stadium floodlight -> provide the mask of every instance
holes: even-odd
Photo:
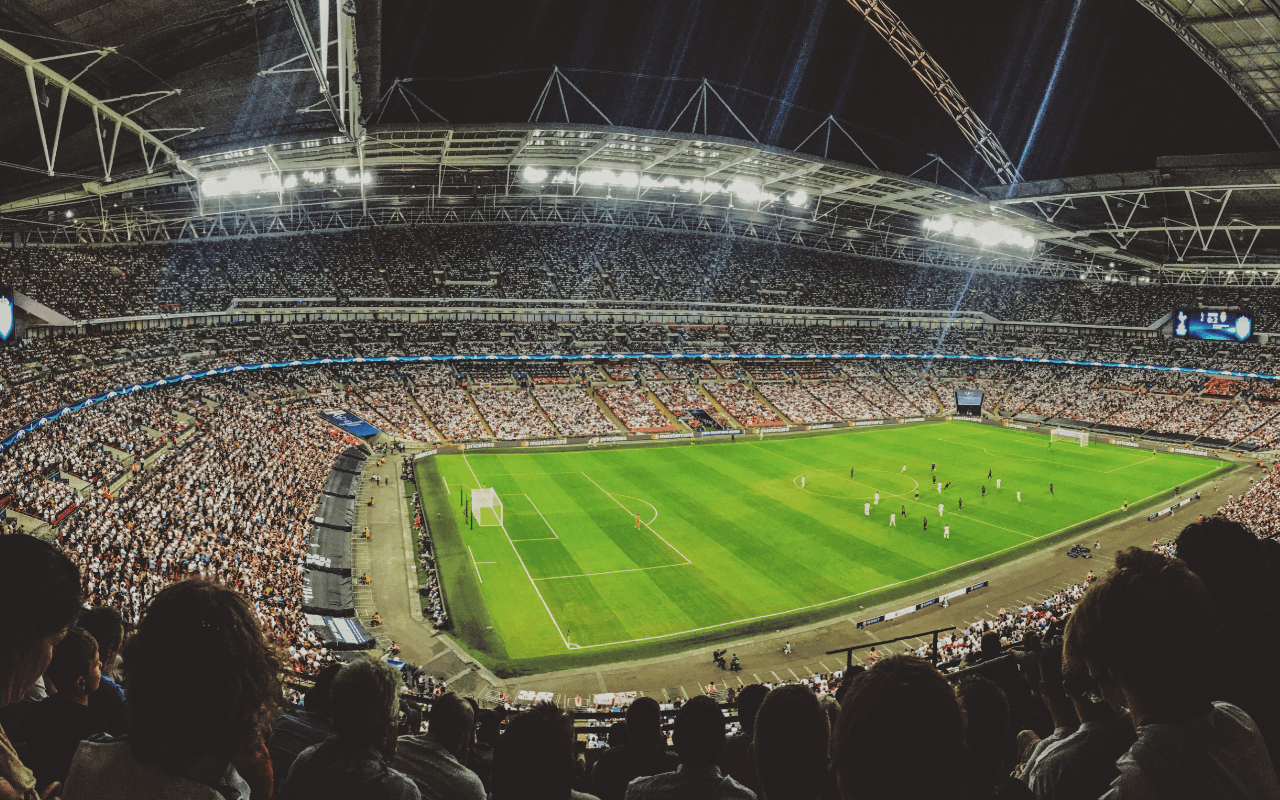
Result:
[[[767,191],[759,184],[740,179],[724,183],[702,179],[682,180],[670,176],[658,177],[627,170],[590,170],[574,172],[563,169],[551,178],[551,185],[567,184],[583,186],[616,187],[631,189],[663,189],[697,194],[702,196],[715,195],[730,196],[748,203],[768,204],[782,200],[782,195]],[[786,200],[793,206],[802,206],[808,201],[808,193],[803,190],[798,190]],[[545,172],[537,169],[536,175]]]
[[[268,192],[274,193],[279,191],[281,187],[280,176],[274,173],[263,174],[253,170],[235,170],[223,176],[206,178],[201,183],[201,191],[207,197],[219,197],[237,194],[258,194]]]
[[[810,197],[804,189],[797,189],[789,196],[787,198],[788,203],[795,208],[804,207]]]
[[[526,166],[522,172],[522,176],[525,181],[532,183],[540,183],[546,180],[548,176],[547,170],[530,166]]]
[[[984,247],[994,247],[1002,245],[1010,245],[1030,250],[1035,247],[1035,238],[1017,229],[991,221],[985,222],[977,222],[965,219],[954,219],[950,214],[936,218],[926,219],[922,226],[928,231],[941,234],[949,234],[956,237],[976,241]]]

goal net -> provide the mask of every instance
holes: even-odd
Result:
[[[1077,444],[1082,447],[1088,446],[1089,440],[1089,436],[1087,432],[1060,428],[1051,429],[1051,443],[1055,441],[1066,441],[1072,444]]]
[[[503,505],[493,488],[484,488],[482,489],[473,489],[471,493],[471,509],[477,523],[482,526],[503,526]]]

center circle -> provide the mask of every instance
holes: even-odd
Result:
[[[821,496],[853,500],[873,500],[875,492],[879,492],[882,499],[888,497],[904,497],[917,491],[919,483],[905,473],[870,469],[855,469],[853,476],[825,471],[813,471],[803,472],[793,478],[793,484],[804,491]],[[800,487],[802,475],[804,479],[804,486]]]

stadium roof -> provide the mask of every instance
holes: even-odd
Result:
[[[10,77],[0,89],[0,227],[61,241],[111,241],[418,221],[544,219],[577,205],[586,220],[659,219],[702,230],[770,230],[772,239],[802,240],[908,262],[950,260],[966,268],[1091,278],[1111,269],[1152,274],[1194,262],[1198,266],[1260,268],[1280,261],[1269,231],[1273,179],[1234,170],[1219,183],[1202,170],[1183,189],[1228,201],[1248,230],[1229,230],[1174,212],[1150,221],[1136,213],[1121,220],[1079,213],[1082,185],[1153,191],[1164,178],[1117,175],[999,187],[980,193],[937,155],[911,174],[932,174],[933,182],[825,156],[833,141],[844,142],[843,158],[874,162],[833,115],[794,145],[796,120],[747,113],[748,126],[721,94],[753,97],[768,106],[784,101],[703,79],[685,103],[665,79],[636,75],[657,85],[662,109],[647,117],[697,128],[700,114],[702,134],[617,125],[558,68],[550,72],[528,124],[377,124],[394,90],[404,102],[397,119],[429,114],[425,103],[397,80],[382,80],[383,58],[382,0],[50,0],[8,0],[0,11],[0,73]],[[969,225],[1000,224],[1038,242],[1034,256],[1011,243],[954,234]],[[1186,224],[1210,246],[1189,249],[1170,228]],[[845,16],[826,15],[841,35],[857,14],[836,2]],[[780,17],[778,4],[766,3],[759,25]],[[794,148],[819,149],[824,158],[772,145],[781,138]],[[1256,20],[1264,20],[1273,0],[1243,0],[1247,7],[1263,3]],[[926,88],[915,83],[909,97],[932,105]],[[584,109],[603,125],[568,123]],[[1249,230],[1260,234],[1244,251],[1233,248]],[[326,46],[315,41],[322,21],[333,36]],[[537,122],[558,106],[566,122]],[[939,137],[964,145],[954,125]],[[823,22],[821,9],[800,20],[811,26]],[[602,33],[587,26],[577,33],[594,41]],[[891,84],[886,89],[896,104],[905,91]],[[1049,88],[1072,38],[1068,31]],[[1030,126],[1033,140],[1049,95]],[[646,48],[672,32],[650,32]],[[894,74],[915,80],[899,59]],[[419,5],[388,4],[414,15]],[[321,97],[316,74],[329,75]],[[483,96],[464,83],[462,95]],[[790,83],[804,84],[801,66]]]
[[[1170,28],[1216,71],[1265,124],[1272,137],[1280,144],[1280,2],[1271,0],[1138,0]]]

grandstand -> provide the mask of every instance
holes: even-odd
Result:
[[[1106,10],[1050,0],[1034,35],[985,11],[918,13],[908,3],[762,4],[750,48],[687,10],[639,9],[623,24],[605,3],[549,15],[581,28],[572,58],[532,10],[494,21],[477,8],[434,9],[389,0],[68,2],[0,7],[0,73],[7,74],[0,189],[0,609],[20,658],[0,665],[0,796],[40,797],[55,780],[72,799],[145,769],[159,796],[375,795],[351,776],[375,769],[404,796],[453,797],[645,797],[718,765],[724,778],[697,796],[855,798],[903,789],[937,797],[1098,797],[1115,778],[1116,796],[1279,797],[1280,719],[1265,641],[1237,658],[1198,658],[1168,647],[1194,629],[1212,651],[1260,638],[1280,575],[1280,186],[1275,152],[1243,152],[1280,142],[1276,93],[1266,77],[1280,19],[1271,2],[1128,0]],[[1103,126],[1080,87],[1122,82],[1096,32],[1139,30],[1171,83],[1205,103],[1188,139],[1155,137],[1184,118],[1163,116],[1106,155],[1085,144],[1144,113],[1102,92]],[[946,37],[1008,56],[1022,76],[993,87],[942,46]],[[1135,725],[1173,776],[1113,765],[1133,743]],[[1053,743],[1077,728],[1111,736],[1096,765]],[[155,714],[184,704],[208,713],[202,740]],[[102,725],[74,733],[51,711],[70,696]],[[688,34],[673,75],[649,74],[680,27]],[[883,75],[867,98],[849,100],[859,58]],[[834,61],[849,72],[836,101],[811,88]],[[1160,720],[1194,746],[1174,752],[1141,727]],[[627,49],[633,34],[644,42],[624,65],[586,50]],[[1068,792],[1064,774],[1108,779]],[[1209,156],[1157,153],[1170,140]],[[929,728],[901,736],[904,714]],[[979,108],[1008,112],[989,129]],[[79,740],[128,733],[130,744]],[[752,52],[738,79],[722,71]]]

